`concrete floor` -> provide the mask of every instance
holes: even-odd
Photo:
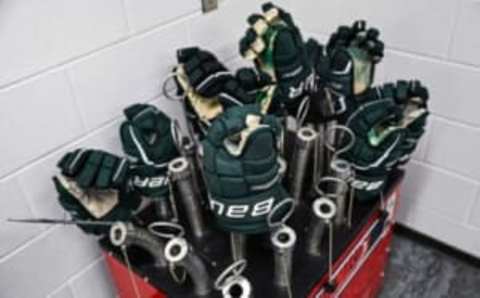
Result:
[[[417,235],[400,227],[396,232],[392,247],[392,252],[389,265],[386,272],[386,279],[380,298],[461,298],[465,297],[472,298],[480,297],[480,261],[469,257]]]

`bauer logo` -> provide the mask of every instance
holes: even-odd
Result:
[[[274,203],[274,198],[270,198],[259,202],[255,204],[226,204],[211,198],[210,201],[210,206],[211,210],[220,216],[223,216],[234,219],[239,219],[243,218],[264,216],[270,213],[273,207]]]
[[[145,188],[155,188],[165,186],[169,185],[168,184],[168,177],[164,176],[150,177],[145,177],[135,176],[133,180],[133,185],[138,187]]]

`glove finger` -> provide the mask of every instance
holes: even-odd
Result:
[[[113,174],[114,167],[115,167],[117,162],[117,158],[111,155],[105,155],[99,167],[94,186],[98,189],[106,189],[111,187],[112,178]]]
[[[219,98],[224,105],[228,108],[231,106],[239,106],[250,103],[254,103],[254,98],[250,97],[235,79],[231,79],[224,84],[223,92],[219,93]]]
[[[269,25],[262,15],[256,14],[251,14],[247,19],[247,21],[252,29],[254,30],[257,36],[262,36],[267,32]]]
[[[92,150],[89,155],[82,167],[81,171],[79,173],[75,178],[75,180],[81,188],[87,189],[93,186],[103,158],[104,158],[104,154],[100,151],[96,150]]]
[[[61,160],[59,164],[60,169],[61,167],[62,174],[71,177],[75,176],[80,170],[89,154],[90,150],[78,149],[73,152],[68,154],[67,154],[66,158]]]
[[[419,99],[420,103],[423,107],[426,107],[427,102],[429,98],[429,93],[427,88],[421,84],[421,82],[417,80],[414,80],[409,82],[409,86],[411,97],[414,97]]]
[[[194,56],[197,55],[200,50],[198,47],[185,47],[187,48],[182,48],[177,50],[177,61],[182,64],[185,63],[189,60]]]
[[[356,20],[353,24],[351,30],[351,34],[353,35],[357,35],[361,32],[367,31],[366,30],[366,21],[364,20]]]

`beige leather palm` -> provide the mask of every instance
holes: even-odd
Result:
[[[91,190],[85,191],[81,189],[75,181],[69,178],[62,175],[58,175],[57,178],[64,188],[70,192],[74,198],[76,198],[78,201],[94,218],[99,219],[103,217],[109,213],[119,202],[118,191],[110,189],[106,190]]]
[[[187,76],[184,69],[183,65],[179,65],[176,69],[176,73],[175,73],[177,80],[185,92],[186,97],[189,101],[194,110],[201,120],[205,122],[209,122],[223,112],[223,108],[221,104],[218,99],[214,98],[207,98],[202,96],[195,92],[194,88],[190,84]]]

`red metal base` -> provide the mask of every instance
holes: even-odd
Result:
[[[323,276],[308,296],[308,298],[328,298],[332,297],[353,298],[372,298],[377,297],[383,283],[384,271],[388,259],[389,249],[393,234],[394,214],[396,210],[399,196],[399,182],[386,198],[384,206],[387,212],[378,211],[373,214],[368,222],[340,257],[335,261],[333,271],[333,287],[328,287],[328,275]],[[168,296],[160,290],[155,288],[148,282],[129,270],[111,254],[105,252],[107,263],[117,288],[119,298],[137,298],[136,291],[143,298],[163,298]]]

